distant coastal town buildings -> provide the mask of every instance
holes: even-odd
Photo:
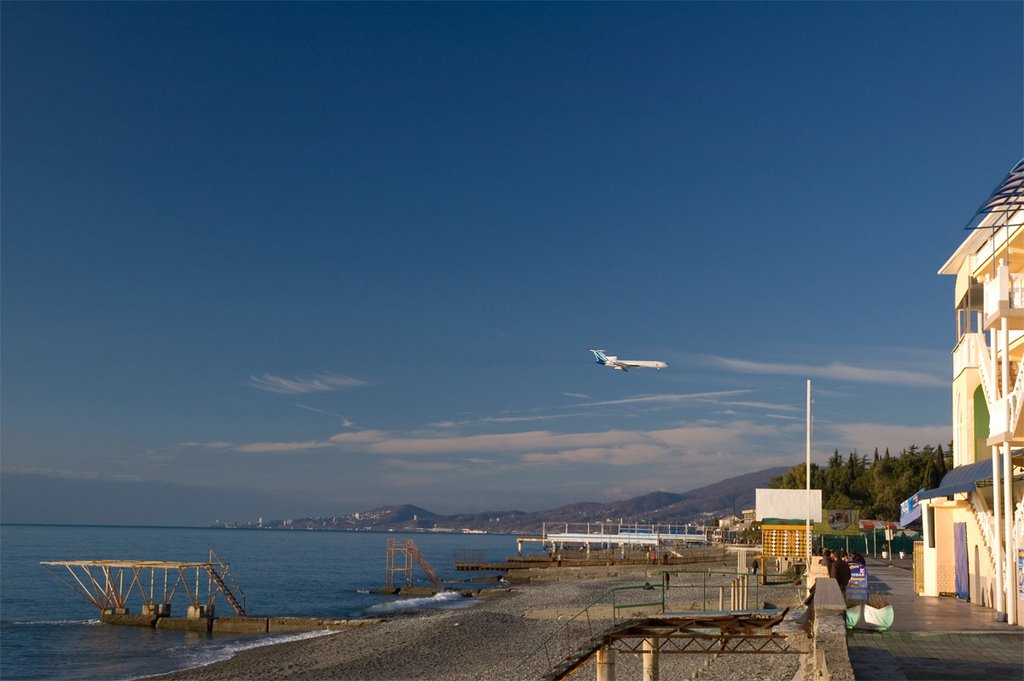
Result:
[[[997,618],[1019,626],[1024,606],[1024,504],[1022,500],[1024,464],[1024,233],[1024,160],[1020,161],[984,202],[967,225],[967,237],[938,272],[953,277],[956,342],[953,350],[952,411],[954,466],[936,487],[916,494],[923,525],[924,540],[915,561],[915,582],[918,592],[928,596],[955,595],[979,606],[995,610]]]

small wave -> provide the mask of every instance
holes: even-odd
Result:
[[[97,619],[88,619],[86,620],[40,620],[12,621],[2,622],[6,626],[66,626],[89,625],[89,626],[102,624],[101,620]]]
[[[258,636],[250,639],[235,640],[222,644],[210,644],[197,651],[192,643],[183,650],[184,652],[193,651],[192,658],[184,667],[176,670],[181,671],[200,668],[230,659],[240,652],[251,649],[272,645],[321,637],[334,634],[339,632],[328,630],[313,631],[290,634]],[[156,674],[134,677],[138,681],[163,674],[168,672],[160,672]]]
[[[430,597],[409,598],[394,600],[372,606],[363,611],[368,614],[383,614],[418,609],[455,609],[469,607],[478,601],[474,599],[465,597],[457,591],[444,591]]]
[[[276,636],[272,635],[251,640],[233,642],[225,646],[222,650],[230,653],[232,656],[241,651],[276,644],[309,639],[335,634],[338,631],[328,630],[319,630],[292,634],[287,634]]]

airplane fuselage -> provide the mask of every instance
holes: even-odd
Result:
[[[632,368],[652,368],[660,371],[661,369],[668,368],[669,364],[663,361],[653,360],[634,360],[620,359],[615,356],[606,355],[603,350],[599,350],[591,349],[590,351],[594,354],[596,363],[616,370],[626,372]]]

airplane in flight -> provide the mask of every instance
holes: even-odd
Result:
[[[588,350],[593,353],[598,364],[620,371],[626,372],[632,368],[653,368],[659,370],[669,367],[669,364],[663,361],[647,360],[631,360],[619,359],[615,356],[606,355],[604,350],[596,349]]]

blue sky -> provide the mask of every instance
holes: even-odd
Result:
[[[546,508],[577,501],[619,499],[656,490],[681,492],[734,475],[803,461],[805,380],[814,380],[814,456],[949,442],[953,281],[935,273],[964,237],[963,225],[1024,151],[1024,9],[1020,2],[945,3],[478,4],[4,3],[2,10],[2,472],[133,483],[182,483],[284,498],[293,515],[341,513],[408,501],[438,512]],[[667,360],[668,371],[613,372],[593,364],[589,346],[624,357]]]

